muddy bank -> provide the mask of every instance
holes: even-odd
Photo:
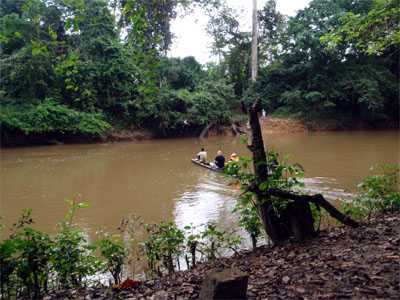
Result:
[[[26,135],[21,132],[16,133],[12,135],[7,135],[2,131],[0,147],[7,147],[70,144],[115,142],[134,141],[168,138],[191,137],[199,137],[202,133],[203,128],[190,128],[177,132],[164,134],[147,129],[117,129],[113,128],[102,136],[93,136],[78,134],[46,134]],[[382,123],[372,124],[360,122],[344,123],[336,120],[330,119],[308,121],[290,118],[270,117],[260,117],[261,128],[264,133],[294,133],[316,131],[364,130],[391,129],[398,129],[400,125],[394,122],[390,123]],[[209,128],[204,136],[233,135],[237,135],[246,132],[247,123],[243,117],[240,121],[235,122],[230,125],[214,125]]]
[[[353,120],[351,121],[341,121],[333,119],[305,120],[291,118],[269,117],[262,118],[260,120],[263,132],[268,133],[291,133],[315,131],[331,131],[354,130],[372,130],[395,129],[399,129],[399,124],[395,122],[385,122],[371,123]]]
[[[247,295],[248,299],[344,299],[348,298],[365,299],[399,299],[400,293],[400,280],[399,276],[400,262],[399,248],[400,244],[400,213],[378,216],[363,224],[360,228],[352,229],[341,227],[322,232],[318,238],[303,244],[291,243],[284,246],[272,248],[266,246],[257,248],[254,252],[244,251],[233,257],[220,259],[214,263],[198,265],[195,269],[159,279],[142,282],[135,282],[132,287],[122,290],[102,288],[98,287],[76,291],[62,291],[49,295],[44,299],[58,299],[62,298],[79,299],[192,299],[198,298],[204,275],[212,269],[235,267],[249,274],[249,282]]]
[[[369,130],[392,129],[398,129],[399,125],[394,122],[390,123],[379,123],[373,124],[362,122],[344,122],[332,119],[311,120],[305,120],[290,118],[268,117],[261,117],[260,122],[263,133],[294,133],[318,131],[331,131],[354,130]],[[123,130],[111,130],[102,140],[107,141],[115,142],[122,141],[135,141],[173,137],[198,137],[204,133],[201,127],[191,131],[185,131],[180,134],[175,134],[164,136],[159,133],[152,131],[143,129]],[[235,122],[230,125],[211,125],[204,135],[205,137],[214,136],[232,136],[245,133],[247,129],[247,119],[242,118],[242,120]]]
[[[370,124],[361,122],[354,122],[353,124],[345,123],[331,119],[309,121],[291,118],[265,117],[261,117],[260,121],[263,133],[294,133],[316,131],[329,131],[352,130],[365,130],[388,129],[394,129],[398,128],[398,124],[392,123]],[[119,142],[120,141],[135,141],[173,137],[199,137],[203,132],[200,128],[188,132],[186,131],[181,134],[177,134],[169,136],[164,136],[152,131],[143,129],[121,130],[111,130],[103,139],[103,141]],[[209,128],[204,135],[205,137],[214,136],[232,136],[245,133],[247,129],[247,121],[242,120],[229,125],[214,125]]]
[[[27,135],[21,132],[17,132],[12,135],[1,134],[1,147],[18,147],[25,146],[48,145],[73,144],[92,143],[117,142],[128,141],[134,141],[147,140],[156,138],[155,134],[149,130],[139,129],[110,129],[108,132],[101,136],[95,136],[80,134],[41,134]]]
[[[31,146],[50,145],[73,144],[81,144],[100,143],[117,142],[138,141],[158,139],[192,137],[199,137],[200,130],[196,130],[192,132],[185,132],[181,134],[173,134],[165,136],[147,129],[112,129],[102,136],[93,136],[78,134],[45,134],[27,135],[20,133],[11,136],[2,135],[1,140],[0,147],[20,147]],[[220,135],[224,136],[229,135],[234,135],[234,134],[230,126],[214,126],[207,132],[206,136],[216,136]]]
[[[263,133],[288,133],[305,132],[309,131],[309,129],[303,121],[293,119],[285,118],[267,117],[265,118],[261,117],[260,120],[261,126]]]

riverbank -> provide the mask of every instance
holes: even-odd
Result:
[[[306,120],[297,118],[268,116],[264,118],[260,118],[260,121],[263,133],[295,133],[302,132],[325,131],[361,130],[371,130],[394,129],[398,129],[400,125],[395,122],[379,122],[374,124],[360,121],[352,120],[343,121],[332,119]]]
[[[360,228],[355,229],[340,227],[321,232],[319,237],[303,244],[292,243],[284,246],[272,248],[267,246],[259,247],[254,251],[243,251],[233,257],[218,259],[215,263],[202,264],[190,271],[181,272],[159,279],[125,284],[125,289],[91,288],[74,291],[61,291],[50,294],[44,299],[112,299],[194,299],[198,298],[204,276],[212,269],[235,267],[249,274],[248,293],[248,299],[327,299],[348,298],[367,299],[398,299],[400,295],[400,283],[398,275],[400,263],[400,256],[398,252],[400,245],[400,213],[375,216],[363,224]]]
[[[120,142],[150,140],[167,138],[147,129],[121,129],[112,128],[108,132],[101,136],[54,134],[48,135],[44,134],[36,135],[25,135],[21,133],[13,136],[2,135],[1,143],[1,147],[13,147],[24,146],[47,145],[74,144],[95,143]],[[284,133],[295,133],[319,131],[367,130],[398,129],[399,125],[394,122],[374,124],[359,122],[344,122],[332,119],[310,120],[309,121],[287,117],[279,117],[269,116],[260,118],[261,127],[264,134]],[[233,122],[231,126],[211,126],[204,136],[221,136],[234,135],[246,131],[246,119],[243,115],[240,121]],[[186,132],[180,135],[170,137],[198,137],[203,132],[200,130],[196,130],[192,132]]]

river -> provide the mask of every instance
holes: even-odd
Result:
[[[90,207],[79,212],[77,222],[92,232],[100,228],[113,231],[119,224],[122,217],[132,213],[141,216],[147,222],[154,222],[167,219],[176,221],[180,226],[191,223],[198,224],[214,221],[227,228],[236,227],[236,218],[232,211],[238,190],[228,185],[229,180],[220,174],[209,171],[192,164],[190,160],[201,146],[205,146],[211,158],[219,148],[229,155],[232,151],[248,156],[246,148],[238,139],[231,137],[212,137],[201,141],[193,138],[156,140],[138,142],[48,146],[1,149],[1,185],[0,214],[3,218],[2,222],[9,226],[16,221],[24,208],[32,208],[36,228],[50,233],[54,232],[56,223],[62,219],[67,210],[66,198],[72,198],[81,195],[82,199],[90,203]],[[365,176],[369,174],[369,166],[378,163],[400,163],[399,131],[344,131],[288,134],[265,134],[265,140],[271,148],[283,154],[288,153],[290,161],[300,163],[306,170],[305,181],[309,189],[316,192],[321,191],[331,199],[348,197],[355,189],[356,184]]]

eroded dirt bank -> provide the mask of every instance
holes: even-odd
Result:
[[[2,135],[0,141],[0,147],[12,147],[23,146],[46,145],[73,144],[92,143],[119,142],[148,140],[164,138],[195,137],[199,137],[201,131],[199,127],[195,130],[186,129],[182,132],[169,135],[162,135],[153,131],[145,129],[117,129],[113,128],[102,136],[92,136],[77,134],[49,134],[27,135],[20,132],[12,136]],[[355,130],[398,129],[400,124],[395,122],[371,124],[360,122],[343,123],[333,119],[325,119],[310,121],[290,118],[272,117],[260,117],[261,126],[263,133],[294,133],[314,131],[330,131]],[[246,132],[246,118],[242,118],[242,120],[234,123],[236,125],[212,126],[205,136],[233,135]]]
[[[318,238],[303,244],[294,243],[275,248],[259,247],[254,252],[244,251],[233,257],[221,259],[214,263],[198,265],[193,271],[177,273],[173,276],[145,282],[134,288],[111,291],[105,288],[92,288],[85,290],[71,292],[61,291],[45,298],[50,299],[70,298],[77,299],[196,299],[199,295],[201,284],[204,276],[210,269],[234,266],[249,274],[248,299],[400,299],[400,256],[399,252],[400,242],[400,213],[380,216],[373,218],[358,229],[353,229],[341,227],[322,232]]]
[[[294,133],[298,132],[321,131],[331,131],[354,130],[370,130],[393,129],[398,129],[400,125],[395,122],[379,122],[374,124],[355,120],[347,121],[341,121],[333,119],[307,120],[309,121],[304,120],[289,118],[272,117],[268,116],[269,117],[261,117],[260,120],[261,126],[264,133]]]

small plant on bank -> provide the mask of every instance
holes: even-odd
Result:
[[[16,251],[17,253],[17,240],[9,238],[0,242],[0,298],[9,299],[15,293],[16,289],[16,276],[13,274],[16,269],[17,263]]]
[[[175,223],[171,222],[161,222],[157,224],[146,224],[145,227],[148,234],[148,238],[144,243],[144,248],[148,261],[148,265],[150,270],[158,274],[162,274],[162,269],[166,269],[170,275],[175,271],[175,262],[177,262],[178,269],[180,269],[179,260],[183,250],[184,242],[184,235],[183,231],[179,229]]]
[[[59,224],[59,230],[54,239],[54,247],[52,257],[52,261],[56,274],[57,282],[57,286],[62,287],[78,287],[83,285],[85,280],[88,276],[92,275],[101,270],[101,262],[95,255],[96,246],[88,243],[85,235],[78,227],[73,224],[73,220],[77,210],[88,207],[88,204],[79,201],[75,200],[67,200],[70,207],[64,221]]]
[[[262,226],[257,210],[255,206],[252,202],[252,197],[253,197],[252,193],[244,193],[238,200],[233,211],[239,213],[239,224],[250,236],[252,244],[253,249],[256,249],[258,239],[261,235],[262,231],[261,230]]]
[[[185,233],[185,249],[186,247],[185,259],[187,266],[188,269],[193,268],[196,266],[196,260],[198,248],[200,241],[200,235],[197,231],[197,227],[191,224],[184,227]],[[189,256],[191,260],[189,261]]]
[[[143,265],[146,258],[145,250],[143,246],[143,241],[145,241],[147,237],[144,227],[145,227],[145,223],[141,217],[134,214],[130,214],[129,216],[123,217],[118,227],[118,231],[119,231],[124,243],[124,250],[126,254],[125,267],[124,274],[131,278],[135,277],[137,268],[142,265]]]
[[[148,235],[143,244],[144,252],[147,258],[149,268],[152,273],[159,276],[163,275],[166,271],[170,274],[181,269],[180,263],[181,259],[186,261],[188,269],[195,267],[198,261],[203,261],[214,260],[219,257],[226,255],[230,251],[237,253],[241,239],[233,234],[229,233],[218,228],[216,224],[212,223],[206,224],[202,230],[198,230],[198,227],[191,225],[185,226],[183,230],[179,229],[175,223],[171,222],[161,222],[157,224],[149,224],[145,225]]]
[[[371,167],[371,171],[377,172],[377,174],[365,177],[362,182],[358,186],[359,194],[350,202],[342,204],[345,212],[356,218],[369,217],[373,214],[381,212],[391,212],[400,210],[400,201],[399,176],[400,166],[395,164],[384,164]]]
[[[200,234],[201,240],[199,250],[200,253],[205,256],[206,260],[214,260],[219,257],[226,255],[227,251],[231,250],[236,254],[241,241],[241,239],[235,235],[219,229],[215,223],[209,222],[211,223],[207,223],[204,229]]]
[[[25,227],[19,232],[15,238],[17,243],[17,251],[18,259],[16,267],[16,272],[18,277],[21,281],[24,290],[23,294],[36,299],[40,298],[48,290],[49,277],[51,266],[51,262],[53,242],[47,234],[40,232],[29,227]]]
[[[126,256],[126,254],[123,243],[120,237],[116,235],[112,235],[105,233],[103,238],[98,241],[97,244],[101,255],[105,260],[105,270],[111,274],[116,285],[121,283],[123,273],[123,269]]]
[[[38,299],[47,291],[48,287],[51,264],[51,251],[53,245],[51,239],[48,235],[34,229],[30,226],[33,222],[30,210],[25,210],[19,219],[13,226],[10,236],[0,243],[0,276],[1,282],[0,295],[4,297],[6,294],[9,299],[12,295]]]
[[[17,287],[17,278],[15,272],[18,263],[17,250],[18,246],[18,242],[15,236],[17,228],[15,228],[20,221],[18,221],[14,226],[13,234],[12,232],[9,237],[5,239],[0,241],[0,298],[3,299],[3,298],[8,299],[15,295]],[[20,219],[20,220],[28,215],[30,219],[30,211],[25,211]],[[6,227],[2,224],[0,224],[0,233]],[[21,225],[24,225],[24,221]]]

